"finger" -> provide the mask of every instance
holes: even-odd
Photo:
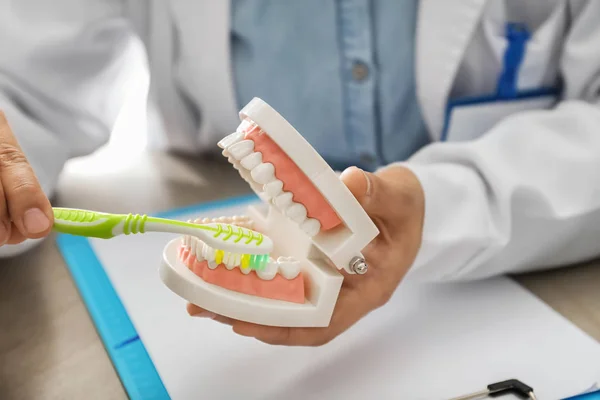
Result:
[[[186,310],[189,315],[193,317],[206,318],[213,319],[216,315],[213,313],[198,306],[191,303],[186,304]]]
[[[211,319],[224,324],[232,326],[236,321],[236,320],[220,315],[211,312],[191,303],[186,304],[186,309],[189,315],[193,317],[204,318]]]
[[[340,178],[349,189],[352,193],[359,201],[364,200],[365,197],[370,195],[372,190],[372,183],[369,178],[366,171],[356,167],[349,167],[341,173]]]
[[[348,290],[340,293],[337,304],[328,327],[318,328],[299,328],[277,327],[264,326],[241,321],[237,321],[233,326],[234,332],[243,336],[253,337],[262,342],[273,345],[300,346],[320,346],[326,344],[345,331],[366,314],[369,308],[367,304],[361,300],[360,291],[354,290]]]
[[[216,314],[213,320],[226,325],[232,326],[239,321],[231,318]]]
[[[42,189],[33,170],[17,142],[3,113],[0,111],[0,180],[2,184],[9,214],[15,226],[27,238],[37,238],[45,236],[50,232],[53,221],[53,212],[49,201]]]
[[[7,244],[11,238],[11,231],[12,225],[5,198],[3,188],[0,182],[0,246]]]
[[[385,198],[384,186],[381,178],[374,174],[365,171],[356,167],[350,167],[341,174],[340,178],[349,189],[365,210],[371,217],[383,215],[389,207],[389,198]]]
[[[6,244],[14,245],[17,244],[21,243],[27,239],[18,229],[14,224],[15,223],[11,223],[11,236],[7,243]]]

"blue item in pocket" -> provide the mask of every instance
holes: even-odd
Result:
[[[505,36],[508,43],[504,54],[502,71],[499,76],[495,93],[481,96],[475,96],[450,99],[447,104],[444,125],[441,137],[441,141],[454,140],[449,134],[451,124],[451,120],[454,110],[460,107],[491,105],[500,106],[516,102],[523,102],[523,110],[530,107],[549,106],[561,93],[560,87],[542,87],[519,91],[518,86],[518,78],[520,69],[526,54],[527,43],[530,39],[531,35],[526,25],[519,23],[507,23],[505,30]],[[484,122],[480,121],[475,125],[479,128],[488,128],[494,125],[502,112],[494,112],[492,120]],[[467,137],[471,139],[473,135],[469,133]]]
[[[517,82],[519,70],[525,56],[527,42],[530,38],[530,34],[527,28],[524,24],[516,23],[507,23],[506,30],[507,47],[504,55],[503,70],[499,78],[497,88],[497,97],[501,99],[516,98],[518,95]]]

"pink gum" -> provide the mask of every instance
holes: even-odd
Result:
[[[266,134],[262,133],[259,127],[255,126],[246,132],[245,138],[253,141],[255,151],[262,153],[262,162],[274,164],[276,178],[283,182],[283,190],[293,193],[293,201],[302,204],[307,210],[308,217],[316,219],[321,223],[321,230],[325,231],[333,228],[342,223],[339,217],[330,205],[309,179],[285,152]]]
[[[207,261],[199,262],[195,256],[188,248],[181,246],[179,250],[179,257],[190,270],[206,282],[212,284],[234,291],[250,295],[302,304],[305,302],[305,294],[303,273],[300,273],[296,278],[289,280],[278,274],[271,280],[267,281],[259,278],[253,270],[245,276],[237,267],[232,270],[227,270],[224,264],[220,264],[214,269],[208,268]]]

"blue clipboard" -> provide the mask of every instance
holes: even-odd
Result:
[[[600,390],[596,391],[571,397],[562,400],[600,400]]]
[[[129,398],[133,400],[170,400],[170,397],[145,347],[102,265],[87,238],[59,233],[57,240],[57,244],[108,354],[120,378],[122,384]],[[201,214],[214,209],[246,204],[259,200],[255,194],[194,205],[154,214],[159,217],[172,218],[187,214]],[[600,400],[600,390],[579,395],[563,400]]]

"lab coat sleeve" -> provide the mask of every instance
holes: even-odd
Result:
[[[68,158],[89,154],[107,141],[128,89],[127,81],[132,72],[127,68],[134,53],[136,38],[122,17],[121,1],[41,0],[2,1],[0,9],[0,109],[6,114],[8,122],[48,196],[53,195],[59,174]],[[0,254],[15,254],[15,249],[9,245],[0,248]]]
[[[423,243],[408,276],[424,280],[467,280],[514,272],[528,271],[572,264],[597,257],[600,253],[600,53],[600,2],[590,1],[579,13],[564,44],[561,66],[564,82],[564,98],[554,109],[522,112],[506,118],[479,139],[471,142],[437,143],[427,146],[403,164],[413,170],[422,184],[425,195],[425,213]]]

